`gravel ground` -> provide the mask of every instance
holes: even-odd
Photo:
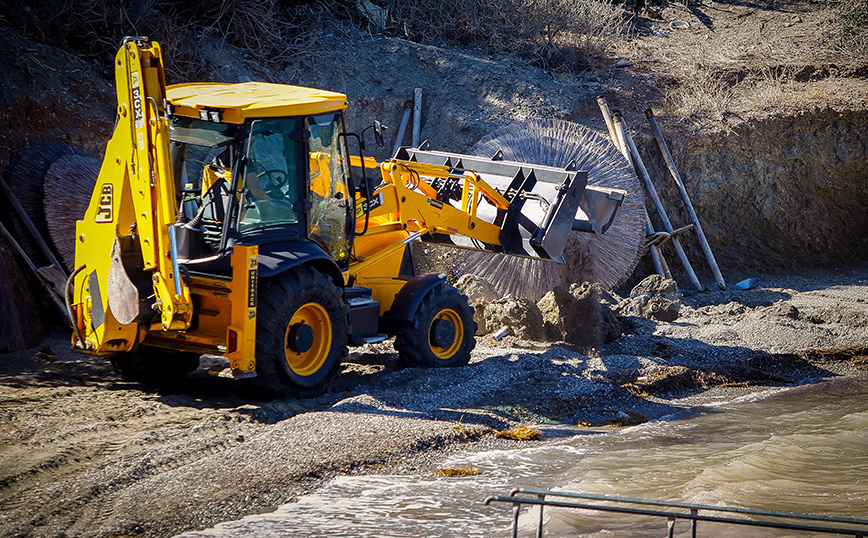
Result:
[[[427,474],[448,451],[509,447],[521,442],[494,438],[493,433],[521,423],[535,423],[546,433],[548,424],[559,424],[556,434],[617,427],[663,416],[686,407],[715,401],[771,386],[808,383],[838,375],[866,377],[851,361],[833,361],[830,354],[805,355],[804,350],[868,344],[868,269],[862,268],[785,278],[761,277],[759,288],[748,291],[706,292],[686,297],[679,317],[673,324],[625,317],[626,335],[587,355],[566,345],[521,341],[508,337],[499,343],[481,337],[469,366],[455,369],[403,368],[388,343],[354,350],[345,366],[344,374],[325,396],[309,400],[260,401],[239,393],[230,382],[198,372],[191,374],[183,393],[161,392],[121,380],[105,361],[71,353],[66,334],[54,333],[41,348],[5,355],[0,366],[0,534],[7,536],[164,536],[275,508],[340,474],[390,472]]]

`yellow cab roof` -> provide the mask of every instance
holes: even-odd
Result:
[[[174,107],[176,115],[198,118],[200,109],[218,110],[222,112],[223,122],[234,123],[242,123],[249,118],[280,117],[310,115],[341,110],[347,108],[347,97],[340,93],[298,86],[258,82],[234,83],[194,83],[170,85],[167,89],[167,98]]]

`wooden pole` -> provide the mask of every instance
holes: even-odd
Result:
[[[626,149],[626,141],[623,130],[619,123],[615,123],[613,118],[608,114],[612,114],[606,105],[606,107],[601,106],[601,110],[605,118],[607,118],[607,126],[611,121],[612,129],[611,134],[615,145],[619,150],[631,166],[633,166],[631,155]],[[662,277],[668,279],[672,279],[671,273],[661,251],[657,245],[650,245],[650,251],[655,270]],[[646,223],[646,235],[654,234],[654,230],[646,209],[643,209]],[[603,104],[606,101],[601,96],[598,100],[603,99]]]
[[[616,148],[623,153],[623,148],[619,146],[620,143],[617,137],[612,117],[612,113],[605,98],[601,95],[596,98],[601,111],[612,141]]]
[[[404,104],[403,116],[401,122],[396,138],[393,150],[391,155],[394,158],[402,144],[404,139],[407,127],[409,123],[410,117],[414,104],[412,100],[407,100]]]
[[[676,253],[690,280],[695,289],[702,291],[704,287],[698,279],[690,263],[676,234],[674,234],[674,229],[644,164],[632,138],[623,126],[623,120],[619,114],[615,112],[613,119],[616,125],[616,129],[620,128],[623,132],[625,141],[630,152],[633,157],[634,166],[643,182],[650,197],[663,224],[664,231],[671,234],[671,240]]]
[[[413,120],[412,143],[412,147],[417,148],[420,146],[421,130],[422,94],[422,88],[416,88],[414,94],[414,113]]]
[[[58,295],[63,290],[55,290],[52,287],[32,262],[18,243],[0,222],[0,235],[13,250],[21,257],[25,264],[35,277],[47,295],[51,303],[58,311],[61,315],[63,319],[68,319],[67,311],[65,305],[60,299]]]
[[[678,187],[682,199],[688,212],[689,217],[695,229],[699,241],[718,286],[722,290],[726,290],[726,284],[715,259],[683,182],[661,131],[652,110],[649,108],[644,112],[669,170]]]
[[[64,278],[68,277],[64,267],[57,259],[40,234],[37,230],[32,221],[22,207],[14,194],[3,179],[0,177],[0,189],[12,205],[18,216],[24,224],[28,231],[36,242],[50,264],[54,266],[63,274]]]

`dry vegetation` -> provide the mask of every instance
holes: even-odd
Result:
[[[509,51],[537,66],[563,71],[579,70],[599,62],[614,42],[629,31],[629,17],[610,0],[469,0],[462,2],[447,0],[384,0],[387,24],[394,33],[415,41],[501,52]]]
[[[163,44],[169,80],[177,81],[214,78],[215,69],[198,51],[204,39],[216,37],[244,50],[252,64],[267,78],[269,71],[315,60],[319,31],[330,24],[348,25],[402,37],[418,42],[514,54],[537,66],[565,71],[585,68],[601,59],[609,46],[628,30],[628,17],[609,0],[470,0],[463,2],[428,0],[366,2],[370,10],[376,10],[376,17],[345,0],[304,1],[300,0],[221,0],[210,2],[198,0],[46,0],[27,6],[7,0],[0,0],[0,23],[15,27],[25,36],[43,43],[70,48],[84,54],[102,57],[113,53],[124,36],[134,34],[158,40]]]
[[[770,0],[747,3],[731,0],[718,2],[686,0],[665,2],[640,24],[637,38],[622,42],[617,52],[637,64],[652,63],[654,73],[662,77],[660,98],[666,114],[698,124],[709,122],[726,128],[728,119],[736,123],[749,117],[780,113],[794,114],[802,111],[860,100],[842,93],[835,80],[862,78],[868,53],[868,3],[861,0]]]
[[[160,42],[165,53],[167,76],[170,82],[213,79],[216,69],[198,52],[203,39],[214,37],[221,39],[245,51],[251,63],[265,73],[269,68],[282,67],[289,62],[302,62],[310,60],[318,35],[310,30],[310,21],[318,16],[318,10],[303,3],[274,0],[219,0],[211,2],[198,0],[46,0],[25,5],[7,0],[0,0],[0,22],[16,28],[21,35],[42,43],[68,48],[86,55],[97,56],[102,64],[106,55],[113,55],[124,36],[133,35],[150,37]]]
[[[434,473],[440,476],[449,477],[458,477],[475,476],[480,474],[479,469],[474,467],[468,467],[466,468],[446,468],[435,470]]]
[[[868,55],[868,4],[863,0],[842,0],[837,8],[839,17],[837,23],[831,32],[832,44],[840,53],[859,60],[864,60]]]
[[[498,438],[514,440],[537,440],[542,438],[542,432],[533,425],[522,424],[515,427],[495,433],[495,437]]]

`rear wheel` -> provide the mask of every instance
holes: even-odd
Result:
[[[343,301],[341,291],[328,276],[308,267],[300,267],[268,279],[260,289],[257,322],[256,352],[257,356],[257,385],[267,388],[273,395],[311,396],[321,393],[327,383],[338,375],[341,363],[348,353],[346,344],[348,335],[347,308]]]
[[[462,366],[468,363],[471,351],[475,346],[475,338],[476,324],[473,320],[473,308],[469,306],[467,298],[451,286],[445,285],[429,292],[421,302],[412,321],[403,324],[396,338],[395,347],[399,352],[401,358],[407,361],[430,366]]]

